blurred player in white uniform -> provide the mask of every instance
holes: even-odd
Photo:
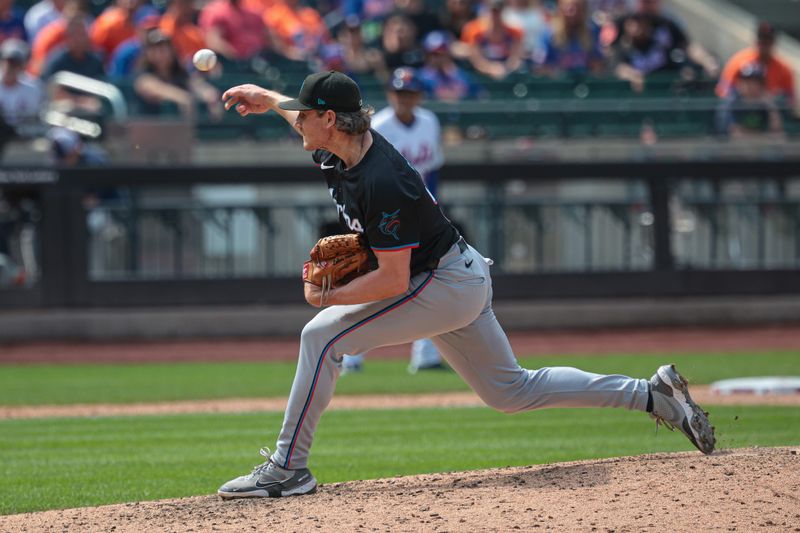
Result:
[[[423,85],[413,68],[398,68],[394,72],[388,84],[386,94],[389,105],[372,116],[372,127],[396,148],[421,175],[429,192],[436,199],[439,172],[444,162],[441,137],[441,127],[438,119],[433,112],[420,107],[423,97]],[[415,373],[419,370],[434,369],[442,369],[442,364],[440,355],[430,339],[420,339],[413,342],[409,367],[409,372]],[[359,371],[363,362],[363,354],[344,356],[343,368],[345,372]]]

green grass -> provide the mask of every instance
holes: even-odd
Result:
[[[231,363],[130,364],[110,365],[14,365],[0,366],[0,405],[29,405],[83,403],[117,403],[239,397],[287,396],[295,371],[295,363]],[[682,373],[694,383],[708,383],[714,380],[735,377],[766,375],[800,375],[800,352],[764,352],[760,353],[581,356],[554,356],[521,359],[523,366],[534,368],[546,366],[572,366],[599,373],[618,373],[649,378],[657,367],[665,362],[675,362]],[[336,394],[411,393],[468,390],[462,380],[452,372],[421,373],[410,377],[405,371],[406,361],[367,361],[364,373],[339,379]]]
[[[248,470],[259,461],[258,446],[274,442],[282,417],[278,414],[208,414],[152,417],[0,420],[0,513],[7,514],[39,510],[213,493],[221,483]],[[408,474],[483,468],[692,449],[685,437],[662,429],[656,435],[653,422],[641,414],[609,409],[547,410],[508,416],[483,408],[462,408],[383,411],[333,411],[325,414],[317,434],[311,466],[322,483]],[[722,447],[800,445],[800,408],[754,407],[714,407],[711,414]]]

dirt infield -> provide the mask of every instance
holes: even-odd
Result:
[[[61,417],[127,416],[204,413],[266,412],[284,412],[287,402],[287,397],[274,398],[239,398],[129,404],[82,404],[26,406],[0,406],[0,420],[6,419]],[[406,395],[377,395],[335,396],[327,409],[391,409],[483,406],[483,402],[473,392],[452,392]],[[724,405],[775,405],[800,406],[800,394],[776,395],[763,395],[745,394],[721,395],[712,393],[707,386],[695,386],[690,389],[694,400],[703,406]]]
[[[522,356],[564,354],[729,352],[800,349],[800,324],[786,326],[727,328],[682,328],[666,329],[552,331],[534,332],[510,332],[509,338],[516,353]],[[0,364],[77,363],[85,362],[120,363],[196,361],[289,361],[296,360],[299,348],[298,339],[269,339],[192,340],[127,343],[57,343],[53,342],[0,345]],[[410,352],[408,344],[372,350],[367,358],[406,358]]]
[[[313,532],[366,531],[410,532],[415,531],[587,531],[618,532],[659,531],[681,532],[708,531],[800,531],[800,456],[797,448],[736,449],[705,457],[697,451],[546,465],[371,480],[323,485],[317,494],[282,500],[256,500],[222,501],[214,496],[207,496],[56,511],[0,517],[0,531],[26,532],[99,531],[130,532],[156,531],[173,532],[309,531]]]

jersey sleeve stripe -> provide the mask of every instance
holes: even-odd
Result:
[[[395,251],[399,251],[407,249],[414,249],[419,247],[420,243],[416,242],[411,244],[397,246],[395,247],[370,247],[374,251],[380,252]]]

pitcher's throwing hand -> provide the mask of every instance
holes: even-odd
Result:
[[[221,96],[226,110],[234,109],[242,116],[246,116],[249,114],[259,114],[266,113],[274,106],[275,98],[269,93],[273,92],[252,84],[245,84],[230,88]]]

